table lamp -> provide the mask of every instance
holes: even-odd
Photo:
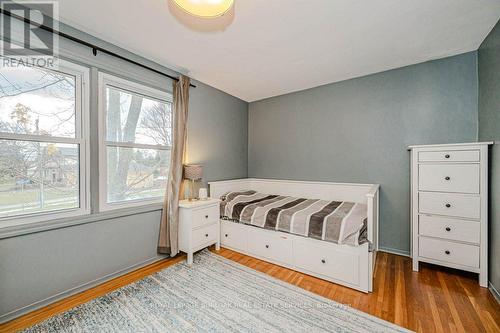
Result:
[[[194,182],[198,180],[201,180],[203,175],[203,166],[201,165],[184,165],[184,179],[190,180],[191,182],[191,187],[189,197],[189,201],[198,200],[198,198],[194,198]]]

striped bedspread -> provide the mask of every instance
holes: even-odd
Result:
[[[341,244],[358,245],[366,241],[367,205],[357,203],[298,198],[287,196],[265,194],[250,190],[248,191],[230,192],[221,197],[220,215],[224,219],[239,222],[267,229],[275,230]]]

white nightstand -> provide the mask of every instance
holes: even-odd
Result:
[[[184,200],[179,202],[179,247],[180,251],[187,253],[187,261],[190,266],[193,262],[193,253],[199,250],[214,244],[216,245],[216,250],[220,250],[220,211],[219,204],[220,200],[211,198],[205,200],[192,201]]]

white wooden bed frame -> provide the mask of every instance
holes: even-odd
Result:
[[[287,195],[296,197],[316,199],[354,202],[367,204],[367,231],[369,243],[365,243],[359,246],[340,245],[333,243],[277,231],[268,230],[234,222],[221,220],[221,245],[226,248],[336,283],[367,293],[372,291],[376,252],[378,248],[379,194],[379,184],[360,184],[263,179],[248,178],[233,180],[209,182],[211,197],[218,198],[229,191],[254,190],[269,194]]]

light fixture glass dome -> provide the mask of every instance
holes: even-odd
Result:
[[[221,16],[225,14],[232,6],[235,0],[173,0],[176,4],[185,11],[192,15],[205,18],[211,18]]]

